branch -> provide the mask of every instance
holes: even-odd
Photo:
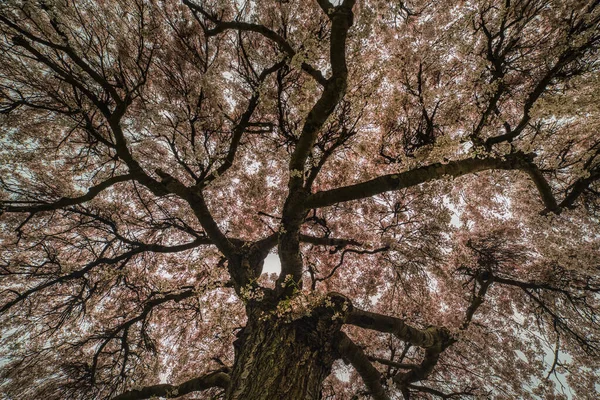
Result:
[[[546,290],[555,292],[559,292],[565,294],[569,294],[569,291],[565,289],[553,286],[547,283],[524,282],[508,278],[505,278],[494,276],[493,281],[500,284],[518,287],[525,290],[527,289],[540,290]],[[600,286],[596,287],[588,285],[583,286],[574,284],[573,282],[569,282],[569,289],[572,289],[584,291],[588,291],[596,293],[600,293]]]
[[[165,294],[163,297],[149,299],[145,301],[141,313],[135,317],[131,318],[98,337],[102,339],[101,344],[96,348],[90,370],[92,382],[94,382],[97,371],[100,358],[106,346],[112,341],[120,338],[124,352],[124,358],[122,362],[121,375],[125,372],[129,350],[128,337],[130,328],[139,322],[142,322],[142,332],[146,324],[147,320],[154,308],[171,301],[179,302],[193,296],[198,292],[193,288],[188,288],[181,292],[173,292]],[[122,332],[122,336],[116,336]]]
[[[415,328],[407,324],[401,319],[394,317],[353,308],[347,317],[345,323],[385,333],[391,333],[400,339],[413,345],[425,348],[430,348],[436,346],[437,344],[448,340],[447,332],[443,329],[432,327],[424,329]]]
[[[500,143],[505,141],[510,142],[519,136],[529,123],[531,119],[531,111],[535,103],[545,92],[547,88],[553,84],[559,78],[569,77],[581,74],[585,69],[571,73],[565,73],[565,68],[570,64],[574,62],[584,55],[587,51],[594,48],[600,39],[600,35],[597,34],[597,26],[599,19],[594,13],[594,9],[597,5],[597,2],[583,14],[582,22],[587,19],[584,23],[578,24],[577,28],[569,33],[568,39],[574,44],[577,40],[577,33],[586,39],[582,44],[577,47],[568,46],[560,55],[555,63],[537,83],[525,100],[523,107],[523,115],[520,121],[514,130],[509,130],[504,134],[488,138],[485,142],[485,146],[489,149],[495,144]],[[588,32],[592,34],[585,37]]]
[[[158,184],[163,186],[169,191],[177,195],[183,199],[189,204],[204,230],[209,238],[226,257],[232,257],[236,250],[236,248],[233,244],[221,230],[209,210],[205,200],[201,189],[197,187],[188,187],[169,174],[159,169],[155,171],[163,180]]]
[[[215,171],[204,178],[202,180],[197,186],[202,187],[207,185],[219,176],[222,176],[233,164],[243,133],[247,131],[252,116],[259,102],[260,91],[256,91],[249,100],[247,107],[240,120],[233,129],[233,133],[228,152],[221,165]],[[285,62],[281,61],[262,71],[258,78],[258,82],[261,83],[272,73],[277,71],[285,65]]]
[[[421,392],[432,394],[439,397],[443,399],[450,399],[454,397],[470,396],[474,396],[473,391],[469,388],[465,389],[464,391],[458,392],[447,393],[447,394],[435,389],[423,386],[416,385],[410,384],[408,388]]]
[[[376,400],[390,400],[390,397],[386,393],[384,388],[381,384],[382,377],[380,373],[371,363],[360,347],[355,344],[345,333],[339,332],[336,342],[338,351],[343,358],[349,361],[360,375],[367,388],[368,388],[372,397]]]
[[[415,186],[423,183],[448,177],[459,177],[465,175],[488,170],[522,170],[533,176],[537,187],[547,208],[553,211],[557,211],[556,200],[547,198],[552,194],[543,182],[539,181],[539,176],[532,171],[532,163],[529,155],[515,153],[501,158],[488,157],[483,159],[477,158],[471,158],[450,162],[446,164],[436,163],[400,173],[381,176],[365,182],[315,193],[309,196],[304,204],[308,208],[320,208],[343,202],[371,197],[389,191],[398,190]]]
[[[328,246],[334,246],[338,248],[349,246],[359,246],[363,244],[352,239],[335,238],[325,237],[317,237],[303,234],[299,234],[299,242],[308,243],[315,245]],[[276,246],[280,235],[278,231],[264,238],[255,242],[255,245],[259,252],[267,252],[275,246]]]
[[[236,21],[221,21],[209,13],[199,5],[193,3],[189,0],[183,0],[183,3],[188,6],[190,10],[195,11],[200,13],[216,25],[214,29],[205,30],[207,36],[214,36],[228,30],[234,30],[258,33],[277,44],[281,49],[285,53],[291,58],[295,56],[296,52],[288,41],[279,34],[263,25]],[[324,87],[327,83],[327,79],[323,76],[321,72],[305,62],[300,67],[311,76]]]
[[[194,378],[177,385],[166,384],[162,384],[150,386],[139,389],[134,389],[123,393],[113,398],[113,400],[138,400],[147,399],[153,397],[158,397],[173,398],[185,395],[192,392],[200,391],[216,387],[227,389],[230,383],[230,377],[228,374],[228,369],[221,369],[200,377]]]
[[[352,8],[355,1],[345,1],[343,5],[336,7],[334,12],[326,11],[332,21],[330,48],[330,60],[332,72],[332,77],[328,80],[322,95],[309,112],[305,122],[299,139],[290,161],[290,170],[304,171],[304,164],[316,138],[318,132],[341,99],[346,91],[348,71],[346,61],[346,43],[347,35],[353,19]],[[290,181],[296,181],[302,177],[298,177]]]
[[[531,162],[526,165],[523,169],[529,176],[535,185],[546,208],[545,212],[554,212],[558,214],[561,211],[553,194],[550,185],[536,165]]]
[[[375,362],[396,368],[397,369],[415,369],[419,367],[419,365],[415,364],[405,363],[401,363],[395,362],[391,360],[386,359],[377,357],[368,356],[368,359]]]
[[[86,87],[72,74],[66,71],[55,62],[43,54],[34,47],[22,36],[14,36],[11,41],[16,45],[23,48],[33,55],[34,59],[48,67],[61,77],[61,79],[77,88],[101,111],[104,116],[108,118],[111,113],[106,102],[101,101],[93,92]]]
[[[345,94],[347,86],[348,71],[346,61],[346,43],[347,35],[353,20],[352,8],[355,0],[345,0],[342,5],[325,11],[332,21],[330,45],[330,61],[332,72],[332,76],[327,82],[320,97],[310,110],[306,118],[299,138],[290,159],[289,165],[290,177],[288,183],[288,194],[282,211],[282,234],[279,240],[278,248],[282,267],[282,271],[277,282],[277,289],[282,294],[287,293],[291,288],[286,289],[286,279],[291,276],[296,285],[301,285],[303,264],[300,254],[298,234],[301,225],[304,220],[306,207],[304,203],[307,194],[304,179],[305,164],[321,128]]]
[[[471,302],[466,311],[465,318],[460,330],[466,330],[469,326],[477,309],[483,304],[486,293],[493,281],[493,279],[488,279],[480,282],[480,288],[478,292],[472,296]],[[476,280],[477,283],[479,280]]]
[[[300,234],[299,239],[300,242],[309,243],[314,245],[329,246],[343,247],[348,246],[359,246],[362,244],[356,240],[350,239],[337,238],[325,237],[317,237],[308,235]]]
[[[66,207],[83,203],[91,200],[103,191],[117,183],[129,181],[133,179],[132,174],[125,174],[127,175],[116,176],[106,180],[97,185],[91,187],[86,194],[81,196],[72,198],[64,197],[52,203],[35,204],[39,202],[32,201],[35,205],[23,205],[19,206],[5,205],[4,204],[16,203],[9,200],[0,202],[0,211],[7,212],[26,212],[35,213],[45,211],[57,210]]]
[[[113,258],[109,258],[101,257],[87,264],[81,269],[56,278],[41,284],[22,293],[18,293],[17,297],[0,307],[0,313],[3,313],[16,304],[24,300],[32,294],[51,286],[84,277],[87,272],[102,264],[109,265],[118,263],[129,259],[134,256],[143,252],[172,253],[191,249],[203,244],[212,244],[208,239],[198,238],[192,242],[180,245],[170,246],[154,245],[156,244],[140,246]]]
[[[582,179],[577,180],[570,191],[559,205],[560,209],[568,208],[572,208],[574,203],[583,192],[594,182],[600,179],[600,172],[593,172],[589,177]]]
[[[115,149],[119,158],[125,162],[132,176],[139,182],[147,187],[156,195],[162,195],[166,194],[166,190],[162,185],[147,174],[133,157],[128,148],[127,140],[120,125],[120,122],[132,100],[129,92],[123,101],[114,90],[107,82],[105,78],[87,69],[88,73],[93,79],[97,83],[105,90],[113,94],[112,96],[116,103],[114,110],[110,110],[108,102],[100,100],[77,76],[61,67],[53,60],[39,51],[28,41],[22,36],[32,36],[13,23],[9,24],[18,32],[24,34],[21,36],[16,36],[12,38],[14,44],[23,48],[29,52],[39,62],[45,65],[61,77],[61,79],[77,88],[80,91],[97,107],[109,123],[112,132],[115,138]],[[34,40],[42,45],[57,50],[66,51],[65,47],[41,40]],[[4,18],[0,21],[4,22],[9,21]]]
[[[313,291],[317,281],[318,282],[324,281],[331,278],[344,263],[344,259],[346,254],[351,253],[362,255],[367,254],[375,254],[383,252],[389,250],[389,247],[386,246],[372,250],[364,250],[348,249],[344,249],[342,253],[339,261],[331,270],[329,274],[323,277],[313,279]]]
[[[355,308],[353,308],[347,316],[345,323],[386,333],[392,333],[401,340],[411,344],[425,348],[425,355],[422,362],[415,367],[411,366],[409,371],[405,373],[399,373],[392,379],[405,391],[409,383],[425,379],[433,370],[437,363],[442,352],[455,341],[450,336],[448,331],[443,328],[430,327],[422,330],[409,326],[401,319],[380,314],[373,313]]]
[[[403,390],[412,382],[420,381],[426,379],[431,373],[437,364],[441,354],[451,342],[438,342],[435,346],[427,348],[423,359],[416,369],[414,368],[405,373],[398,373],[392,380],[399,385]]]

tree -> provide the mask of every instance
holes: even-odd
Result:
[[[594,398],[600,375],[600,100],[600,2],[593,0],[417,1],[349,0],[286,1],[164,0],[11,0],[0,3],[1,232],[0,303],[3,399],[141,399],[163,397],[244,399],[545,398]],[[261,274],[269,253],[279,256],[281,273]]]

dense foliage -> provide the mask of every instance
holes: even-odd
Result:
[[[600,376],[600,0],[576,0],[392,0],[9,0],[0,2],[0,386],[1,399],[138,399],[156,397],[259,399],[595,398]],[[281,273],[262,273],[266,257],[279,257]]]

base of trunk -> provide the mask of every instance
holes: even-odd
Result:
[[[241,332],[235,344],[236,358],[231,375],[231,383],[226,398],[230,400],[287,400],[316,400],[320,398],[323,381],[330,373],[333,362],[337,357],[333,340],[341,327],[341,322],[333,318],[335,310],[331,307],[323,308],[314,311],[312,315],[289,322],[285,322],[277,318],[262,318],[255,316],[261,312],[248,312],[249,320],[246,327]]]

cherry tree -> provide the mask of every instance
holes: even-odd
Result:
[[[595,398],[600,379],[600,2],[596,0],[479,0],[467,1],[305,0],[8,0],[0,3],[0,365],[0,399],[274,399]],[[266,258],[280,260],[281,271],[263,274]]]

